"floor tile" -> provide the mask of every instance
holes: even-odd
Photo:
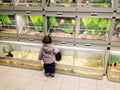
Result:
[[[10,69],[11,67],[3,65],[0,65],[0,68],[3,69]]]
[[[7,90],[22,90],[24,89],[20,89],[8,87],[4,89]]]
[[[68,75],[65,75],[62,83],[64,84],[75,85],[73,86],[78,86],[80,81],[79,77],[72,76]]]
[[[19,77],[17,78],[15,78],[17,79],[13,81],[9,86],[10,87],[21,89],[24,89],[27,84],[30,80],[31,79]]]
[[[0,90],[5,90],[6,87],[4,86],[0,86]]]
[[[15,76],[19,76],[22,71],[23,73],[24,69],[12,67],[9,71],[4,74],[6,74]]]
[[[47,81],[51,82],[62,83],[64,78],[63,76],[59,74],[55,74],[55,77],[51,77],[47,78]]]
[[[19,77],[32,78],[35,72],[35,70],[30,70],[26,69],[24,70],[20,73]]]
[[[44,87],[43,85],[42,90],[60,90],[61,84],[55,82],[51,82],[47,81],[46,83],[45,81]]]
[[[7,72],[8,71],[10,70],[5,68],[0,68],[0,74],[3,74]]]
[[[107,86],[111,85],[109,86],[113,85],[113,83],[107,80],[107,79],[105,80],[97,80],[97,84],[100,85],[109,85]]]
[[[5,74],[7,75],[2,76],[0,79],[0,85],[7,86],[15,80],[17,78],[15,76],[9,75]]]
[[[79,90],[98,90],[94,88],[93,88],[81,87],[79,87]]]
[[[61,88],[59,89],[62,90],[78,90],[78,86],[71,85],[67,84],[62,84]]]
[[[97,87],[96,83],[98,82],[94,79],[84,78],[80,78],[80,85],[78,86],[83,87],[84,87],[92,89],[96,89]]]
[[[113,83],[112,85],[110,84],[111,85],[101,84],[97,84],[97,90],[115,90]]]
[[[119,83],[113,82],[115,89],[116,90],[120,90],[120,83],[118,82]]]
[[[32,77],[33,79],[46,80],[49,78],[45,76],[43,72],[44,71],[36,71]]]
[[[41,90],[45,82],[44,80],[33,79],[31,80],[30,81],[26,86],[24,90]]]

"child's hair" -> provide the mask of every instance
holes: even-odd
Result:
[[[50,35],[47,35],[43,37],[42,41],[45,45],[46,44],[52,43],[52,39]]]

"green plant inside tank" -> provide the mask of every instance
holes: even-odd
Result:
[[[41,16],[31,16],[33,15],[29,16],[29,17],[33,24],[35,29],[35,31],[44,31],[43,26],[43,17]]]
[[[83,18],[81,19],[82,23],[82,24],[84,28],[82,28],[86,30],[84,31],[87,31],[87,34],[90,34],[92,30],[95,30],[95,33],[98,35],[102,30],[103,32],[104,28],[108,29],[106,31],[107,34],[109,32],[111,23],[111,19],[99,18]]]
[[[56,28],[58,30],[57,28],[59,28],[59,30],[61,30],[63,32],[70,34],[71,34],[75,31],[73,30],[75,26],[76,25],[73,25],[72,21],[75,19],[71,18],[59,17],[57,17],[51,16],[53,17],[49,17],[48,20],[48,28]],[[75,21],[74,20],[74,22],[75,22]]]
[[[10,21],[9,15],[0,15],[0,21],[2,21],[3,26],[8,26],[6,25],[12,24],[11,19]]]
[[[42,4],[42,0],[36,0],[37,3],[40,7]]]
[[[111,0],[90,0],[90,4],[93,6],[97,7],[102,6],[100,7],[105,7],[108,6],[106,7],[111,7],[112,3],[111,4]]]
[[[112,0],[90,0],[91,3],[107,3],[111,1]]]

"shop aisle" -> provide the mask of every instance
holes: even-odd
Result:
[[[3,66],[0,65],[0,90],[120,90],[120,83],[110,82],[105,78],[103,80],[99,80],[87,78],[71,76],[70,75],[56,74],[57,75],[53,78],[49,77],[45,77],[43,73],[43,71],[29,70],[30,69],[17,68],[13,67]]]

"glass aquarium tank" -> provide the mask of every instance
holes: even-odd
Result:
[[[116,21],[114,25],[114,28],[112,32],[112,41],[118,41],[119,43],[120,39],[120,19],[116,19]]]
[[[42,0],[18,0],[17,6],[21,6],[34,7],[41,7],[42,5]]]
[[[39,50],[38,48],[42,47],[39,45],[34,44],[30,43],[17,42],[13,42],[9,41],[10,42],[6,41],[1,41],[0,44],[1,42],[0,46],[1,50],[0,51],[0,64],[7,65],[9,65],[13,66],[26,68],[37,69],[39,70],[42,69],[42,63],[40,63],[40,61],[38,59]]]
[[[14,15],[0,15],[0,33],[13,34],[17,34],[16,26],[15,17]]]
[[[50,16],[52,17],[47,17],[48,22],[47,23],[48,31],[46,32],[52,36],[57,37],[59,37],[74,38],[75,26],[76,23],[75,18],[69,17],[60,17]]]
[[[56,61],[56,70],[59,72],[66,72],[64,73],[68,72],[69,73],[73,71],[74,55],[74,49],[72,48],[67,47],[63,47],[59,46],[58,48],[60,52],[61,50],[62,55],[62,59],[60,61]]]
[[[112,8],[114,4],[114,0],[78,0],[78,6],[81,7],[92,7],[99,8],[101,7],[104,8],[102,7],[107,8]]]
[[[14,0],[0,0],[0,6],[13,6]]]
[[[52,7],[75,7],[77,4],[77,0],[46,0],[47,6]]]
[[[105,52],[104,50],[94,49],[82,48],[84,49],[77,49],[75,53],[75,57],[74,66],[73,72],[84,76],[85,75],[93,78],[97,78],[102,79],[105,72],[105,59],[104,61],[105,56]]]
[[[90,18],[92,17],[88,18],[90,17],[86,18],[87,17],[83,18],[78,18],[78,28],[76,32],[77,32],[77,36],[76,37],[78,38],[92,40],[107,40],[109,32],[110,32],[110,28],[112,19],[106,18]]]
[[[98,79],[102,79],[104,74],[105,74],[105,59],[104,61],[105,55],[105,51],[103,50],[96,49],[80,48],[76,47],[72,47],[68,46],[70,47],[64,46],[66,47],[60,46],[58,46],[58,47],[62,54],[62,59],[60,61],[56,61],[56,68],[58,72],[68,73],[68,74],[81,76],[86,77],[88,77]]]
[[[112,81],[120,82],[120,51],[110,51],[109,62],[108,61],[107,75],[109,80]],[[117,48],[119,48],[118,46]]]
[[[18,33],[21,35],[38,35],[39,36],[44,34],[43,21],[43,16],[31,15],[18,15],[16,16],[18,28]]]

